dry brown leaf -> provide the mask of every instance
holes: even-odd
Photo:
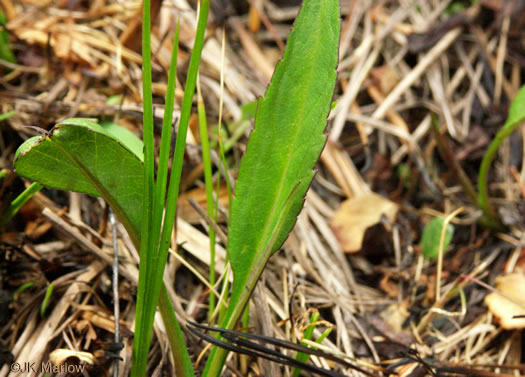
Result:
[[[113,318],[108,318],[102,315],[87,311],[82,313],[82,318],[88,321],[92,325],[103,329],[109,332],[114,333],[115,327]],[[128,324],[121,320],[120,323],[120,330],[123,336],[130,336],[133,334],[129,328]]]
[[[496,317],[502,328],[507,330],[512,329],[518,329],[525,328],[525,318],[513,318],[514,316],[525,315],[525,298],[523,294],[525,291],[525,275],[521,272],[517,272],[511,274],[498,276],[496,279],[496,288],[501,294],[494,292],[485,297],[485,303],[488,307],[490,312]]]
[[[70,34],[62,33],[56,35],[56,42],[55,53],[58,58],[61,58],[66,59],[70,58],[71,53],[71,49],[73,42],[72,36]]]
[[[49,359],[54,365],[59,366],[65,363],[69,358],[73,357],[78,358],[82,362],[92,365],[94,364],[94,357],[91,353],[87,352],[76,351],[67,349],[56,349],[49,354]]]
[[[344,201],[334,215],[331,226],[340,244],[345,252],[350,253],[358,252],[361,248],[365,232],[369,227],[378,223],[383,215],[392,223],[396,216],[399,207],[394,203],[374,193],[366,193]]]
[[[379,286],[389,297],[394,298],[398,297],[399,295],[399,289],[398,284],[391,280],[392,274],[392,272],[386,272],[383,277],[380,281]]]
[[[375,68],[370,71],[370,75],[375,84],[377,85],[383,95],[387,95],[399,82],[399,77],[395,71],[391,66],[388,65]]]
[[[255,33],[259,31],[261,25],[261,21],[260,17],[259,12],[256,8],[253,3],[252,3],[250,7],[249,12],[248,24],[250,32]]]
[[[408,305],[407,301],[403,301],[400,303],[394,303],[387,306],[380,314],[386,324],[388,324],[393,332],[396,334],[401,334],[406,332],[403,328],[403,325],[410,314],[408,310]],[[410,334],[405,334],[408,336]]]
[[[202,220],[200,216],[197,212],[191,205],[188,200],[193,199],[202,208],[206,211],[207,205],[205,187],[199,187],[183,194],[179,197],[177,207],[178,205],[178,215],[186,221],[192,224],[197,224]],[[226,185],[222,184],[220,188],[219,201],[224,208],[227,208],[228,204],[228,198]],[[221,222],[226,221],[224,217],[219,211],[217,222]]]

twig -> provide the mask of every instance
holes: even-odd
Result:
[[[436,302],[440,301],[440,293],[442,270],[444,250],[444,242],[447,228],[451,220],[465,209],[461,207],[454,211],[450,214],[444,219],[440,237],[439,250],[437,267],[436,288]]]
[[[114,303],[114,324],[115,328],[114,335],[114,340],[115,344],[120,343],[120,310],[119,303],[118,280],[118,274],[119,276],[118,268],[119,264],[118,255],[117,228],[117,224],[115,216],[112,210],[110,208],[110,222],[112,226],[112,236],[114,255],[112,270],[113,299]],[[119,373],[119,359],[115,357],[114,362],[113,376],[118,377]]]
[[[450,148],[439,129],[439,125],[437,124],[437,120],[433,117],[432,119],[433,127],[432,127],[437,145],[439,151],[441,156],[446,162],[449,168],[451,168],[454,173],[463,187],[467,195],[474,204],[477,204],[477,195],[473,185],[464,171],[458,162],[454,157]]]

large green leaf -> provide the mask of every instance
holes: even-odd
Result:
[[[251,134],[246,153],[242,160],[231,211],[228,247],[234,278],[229,308],[222,327],[232,328],[237,321],[268,259],[282,244],[296,222],[296,218],[304,203],[304,196],[314,175],[313,168],[319,157],[325,142],[324,132],[335,85],[340,23],[338,0],[305,0],[289,37],[283,58],[277,66],[264,98],[259,101],[254,130]],[[217,376],[225,351],[215,351],[218,355],[211,355],[203,376]]]
[[[118,140],[134,153],[142,162],[144,158],[144,145],[141,139],[138,138],[134,133],[127,129],[111,121],[105,120],[100,122],[100,126],[107,132],[111,135]]]
[[[107,124],[103,127],[92,121],[85,119],[69,119],[57,125],[45,136],[31,138],[21,145],[15,154],[15,168],[18,174],[47,186],[59,189],[80,192],[102,197],[108,202],[127,230],[134,244],[138,248],[140,244],[144,191],[144,173],[142,143],[136,136],[114,124]],[[181,331],[165,287],[160,283],[158,289],[160,293],[159,307],[164,321],[178,370],[184,369],[183,376],[193,376],[191,362],[185,348]]]
[[[57,124],[47,135],[30,138],[20,146],[15,156],[15,169],[19,175],[53,188],[75,191],[103,197],[111,206],[133,239],[139,237],[142,214],[143,182],[143,166],[139,156],[109,132],[95,122],[84,119],[69,119]]]

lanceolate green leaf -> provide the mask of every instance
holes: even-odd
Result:
[[[254,131],[251,134],[246,153],[242,161],[231,210],[228,249],[234,276],[234,280],[228,312],[221,327],[232,328],[239,318],[249,296],[246,292],[251,291],[270,255],[280,247],[295,224],[296,218],[304,203],[304,196],[314,175],[313,169],[325,144],[324,131],[335,85],[340,23],[338,0],[305,0],[289,37],[282,61],[278,64],[264,98],[259,101]],[[218,375],[226,351],[214,350],[203,375],[209,377]]]
[[[17,174],[46,186],[64,190],[69,190],[103,197],[111,206],[125,227],[130,230],[130,236],[137,241],[140,234],[140,225],[142,214],[143,182],[143,169],[141,159],[130,149],[95,122],[84,119],[68,119],[55,126],[48,135],[29,139],[18,148],[15,158],[15,167]]]

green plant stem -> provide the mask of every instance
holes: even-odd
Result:
[[[230,213],[232,200],[232,192],[231,183],[229,177],[225,155],[224,145],[222,137],[221,127],[224,92],[224,77],[225,55],[225,30],[223,26],[222,35],[221,58],[221,62],[220,89],[219,117],[217,127],[220,158],[224,169],[224,174],[227,187],[228,205],[228,213]],[[219,162],[219,173],[221,171]]]
[[[53,292],[54,290],[54,283],[51,283],[48,287],[46,291],[45,296],[41,305],[40,310],[40,314],[42,317],[44,316],[50,300]]]
[[[213,197],[213,183],[209,142],[207,125],[205,107],[201,93],[199,80],[197,81],[198,103],[198,116],[200,133],[202,157],[203,161],[205,185],[206,192],[207,208],[208,215],[212,220],[216,221]],[[209,227],[210,255],[210,266],[209,279],[210,285],[214,286],[216,281],[215,258],[216,235],[213,227]],[[211,325],[211,320],[214,310],[215,310],[216,300],[215,294],[210,289],[209,299],[208,319]]]
[[[217,199],[216,204],[214,209],[215,213],[215,219],[217,217],[219,202],[218,198],[220,197],[220,183],[221,179],[220,170],[220,163],[219,165],[219,173],[217,176],[217,186],[216,184]],[[219,303],[220,307],[219,308],[219,319],[218,323],[222,323],[226,314],[227,310],[227,306],[224,300]],[[225,278],[223,279],[221,292],[229,292],[229,278],[225,275]],[[229,260],[229,256],[226,250],[225,265],[227,267]],[[224,274],[227,274],[225,270]]]
[[[16,111],[14,110],[12,110],[3,114],[0,114],[0,121],[3,121],[7,119],[16,114]]]
[[[159,263],[159,246],[161,225],[164,209],[169,158],[170,145],[176,82],[176,73],[179,33],[179,24],[178,22],[173,42],[169,73],[165,108],[163,122],[157,179],[153,201],[152,220],[148,250],[150,253],[146,270],[145,291],[150,293],[145,297],[147,313],[144,326],[145,335],[150,342],[155,309],[158,304],[168,335],[172,354],[176,364],[177,376],[189,377],[194,375],[192,365],[186,347],[184,339],[162,280],[166,257],[164,257],[164,264]],[[160,296],[156,293],[161,289]]]
[[[25,204],[39,191],[44,187],[37,182],[33,182],[30,186],[25,189],[17,198],[12,201],[6,211],[3,215],[0,220],[0,226],[3,226],[8,223],[19,210]]]
[[[303,338],[308,340],[312,339],[315,327],[315,322],[319,321],[319,312],[315,311],[317,312],[312,313],[309,320],[310,324],[304,332]],[[307,362],[309,358],[308,354],[302,352],[298,352],[296,356],[296,361]],[[300,368],[294,368],[292,373],[292,377],[299,377],[301,370]],[[300,344],[304,346],[308,346],[304,343]]]
[[[150,0],[143,0],[142,27],[142,65],[143,75],[142,79],[143,93],[143,130],[144,152],[144,195],[143,214],[141,230],[140,245],[139,278],[137,292],[136,317],[131,375],[133,377],[140,377],[145,376],[147,367],[147,360],[153,324],[149,319],[156,306],[149,301],[150,296],[147,287],[153,265],[153,260],[156,250],[151,246],[152,236],[152,222],[155,186],[154,169],[154,155],[153,116],[151,58],[151,40]]]
[[[4,26],[7,24],[7,18],[4,13],[0,11],[0,59],[4,60],[10,63],[16,63],[16,59],[10,47],[9,42],[9,36],[7,31]]]
[[[233,148],[233,147],[242,136],[244,136],[245,131],[251,126],[251,122],[246,120],[243,120],[238,123],[236,128],[234,129],[233,134],[231,137],[224,142],[224,152],[227,152]]]
[[[220,327],[226,329],[234,329],[237,323],[241,317],[246,307],[258,280],[261,275],[268,260],[274,248],[279,234],[286,222],[286,215],[290,210],[293,204],[301,182],[298,182],[286,200],[279,214],[275,231],[270,238],[268,243],[263,252],[259,262],[254,264],[254,268],[243,290],[238,293],[238,296],[232,295],[225,318]],[[204,377],[218,377],[224,365],[228,352],[227,350],[214,346],[210,354],[202,375]],[[232,302],[237,303],[232,306]]]
[[[482,204],[483,200],[480,200],[481,190],[479,195],[477,194],[473,185],[460,165],[453,155],[448,144],[441,133],[436,119],[433,115],[432,119],[433,127],[432,127],[438,149],[442,158],[446,161],[447,165],[451,168],[461,184],[470,200],[482,210],[483,214],[479,221],[484,226],[497,230],[501,230],[504,228],[493,211],[488,201],[488,197],[485,201],[489,206],[485,208]],[[478,187],[481,188],[483,178],[480,170],[480,175],[478,179]]]
[[[244,311],[242,315],[241,321],[242,329],[243,332],[248,332],[249,323],[250,315],[250,302],[248,302]],[[247,373],[248,369],[248,363],[249,359],[247,355],[240,355],[241,368],[241,372],[243,373]]]
[[[194,373],[191,359],[188,353],[183,334],[177,319],[166,288],[163,284],[161,288],[161,292],[159,300],[159,307],[168,336],[168,340],[171,348],[174,361],[176,376],[187,377],[193,377]]]
[[[498,229],[501,230],[503,227],[494,209],[489,200],[488,189],[488,175],[490,167],[502,142],[517,129],[521,122],[516,122],[509,126],[505,126],[499,131],[494,139],[490,144],[483,158],[480,168],[478,180],[478,204],[486,218],[489,224],[491,224]]]

